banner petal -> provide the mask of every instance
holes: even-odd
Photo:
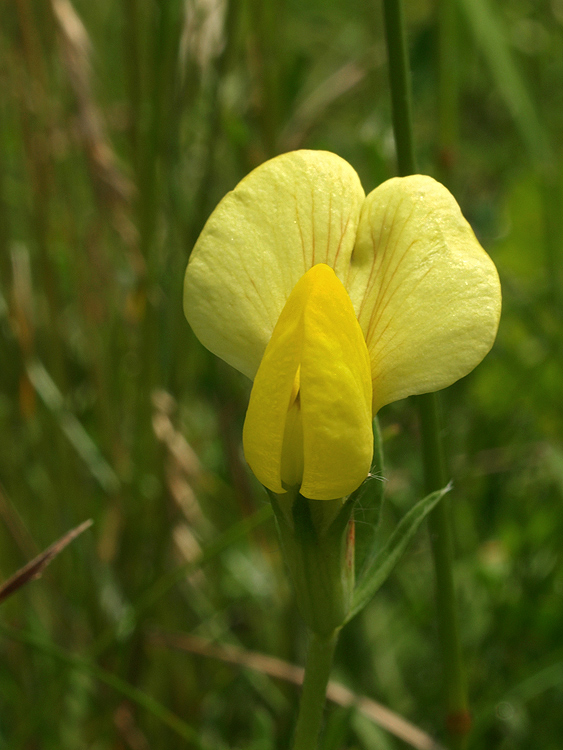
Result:
[[[365,195],[356,172],[346,161],[329,152],[302,150],[281,155],[260,165],[223,198],[208,220],[193,250],[185,276],[184,305],[186,316],[197,337],[207,348],[250,378],[254,377],[280,314],[294,286],[308,269],[319,262],[329,264],[342,280],[347,274],[361,208]]]
[[[367,196],[362,210],[355,248],[346,284],[369,350],[372,370],[374,414],[383,405],[407,396],[442,389],[470,372],[487,354],[495,339],[500,315],[501,295],[497,271],[491,259],[481,247],[454,198],[445,187],[428,176],[416,175],[388,180]]]

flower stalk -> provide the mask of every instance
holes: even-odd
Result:
[[[295,492],[289,492],[284,495],[269,493],[276,518],[278,532],[285,560],[292,582],[298,607],[302,617],[310,631],[323,639],[327,639],[343,625],[350,610],[354,588],[354,545],[352,512],[354,501],[312,501]]]
[[[324,637],[310,631],[308,651],[305,674],[299,712],[294,739],[293,750],[313,750],[317,747],[322,721],[327,687],[335,649],[337,641],[338,630]]]
[[[459,636],[453,573],[453,547],[451,533],[451,524],[447,501],[438,504],[429,516],[429,525],[436,580],[436,602],[445,681],[447,713],[446,724],[455,748],[464,748],[470,725],[464,669]],[[412,101],[402,0],[384,0],[385,29],[387,42],[394,131],[399,175],[404,176],[417,173],[412,122]],[[448,479],[440,423],[439,398],[436,392],[417,396],[421,428],[423,459],[426,491],[430,493],[446,485]]]
[[[286,565],[292,581],[298,608],[307,626],[308,638],[308,651],[293,750],[314,750],[317,746],[322,720],[328,681],[339,631],[349,614],[354,590],[354,522],[351,517],[355,500],[316,501],[307,499],[294,490],[281,495],[269,492],[276,519],[278,532]]]

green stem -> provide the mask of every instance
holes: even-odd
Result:
[[[338,631],[336,630],[329,636],[324,638],[310,631],[309,638],[309,646],[302,693],[294,741],[293,750],[316,750],[323,716],[327,687],[338,635]]]
[[[453,544],[451,526],[449,498],[445,497],[435,508],[429,516],[429,527],[436,581],[436,603],[446,691],[447,726],[454,747],[461,750],[465,745],[470,723],[463,660],[459,635],[453,568]],[[425,488],[428,493],[447,485],[448,477],[443,446],[439,395],[434,393],[417,396],[420,417],[425,484]]]
[[[412,99],[407,46],[406,42],[403,6],[401,0],[384,0],[384,17],[388,56],[388,68],[390,83],[393,125],[397,156],[398,171],[400,176],[417,173],[412,122]]]
[[[447,502],[440,502],[430,516],[429,521],[436,578],[437,615],[439,627],[447,702],[447,723],[454,747],[462,749],[469,729],[469,716],[457,618],[453,572],[453,548]],[[387,40],[394,129],[399,174],[403,176],[416,173],[416,164],[412,123],[412,111],[407,47],[401,0],[384,0],[385,27]],[[448,480],[440,425],[437,393],[432,393],[418,397],[421,426],[426,492],[430,493],[445,486]]]
[[[459,98],[457,73],[458,69],[457,59],[458,49],[457,20],[457,8],[455,0],[439,0],[438,7],[438,159],[441,181],[448,183],[457,157],[458,139],[458,116]]]

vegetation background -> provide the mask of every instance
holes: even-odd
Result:
[[[2,605],[0,629],[0,747],[15,750],[230,748],[265,750],[288,747],[297,705],[298,689],[266,675],[263,659],[255,671],[173,647],[170,634],[187,634],[303,664],[305,637],[284,572],[266,497],[244,466],[239,438],[250,384],[202,349],[182,315],[182,280],[190,249],[212,208],[251,168],[279,152],[303,147],[333,150],[357,168],[367,192],[395,172],[381,4],[352,0],[11,0],[0,5],[0,577],[2,581],[68,530],[89,517],[95,523],[53,562],[40,582],[30,583]],[[499,269],[505,297],[498,343],[479,369],[444,394],[457,557],[456,570],[463,644],[474,723],[469,748],[560,750],[563,733],[563,450],[562,299],[563,1],[411,0],[406,4],[413,76],[416,139],[420,169],[447,182]],[[377,699],[443,741],[441,674],[434,613],[433,576],[427,533],[423,530],[371,605],[343,631],[333,675],[356,692]],[[416,413],[409,401],[387,407],[380,413],[387,461],[383,531],[423,495]],[[330,706],[325,750],[390,750],[409,746],[353,710]]]

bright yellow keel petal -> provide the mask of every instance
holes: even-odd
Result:
[[[243,446],[246,460],[260,482],[273,492],[280,493],[284,492],[281,475],[282,453],[288,410],[295,397],[293,391],[297,373],[302,345],[302,304],[299,286],[299,282],[289,297],[272,334],[255,377],[243,429]]]
[[[371,375],[368,351],[350,299],[345,289],[328,266],[318,265],[309,272],[315,279],[304,315],[303,350],[301,360],[301,403],[303,426],[304,470],[301,494],[312,499],[332,499],[345,496],[355,490],[367,476],[371,463],[373,448],[371,399],[372,395]]]
[[[281,314],[256,375],[243,431],[243,443],[247,460],[259,480],[272,491],[279,492],[299,480],[300,458],[294,452],[303,450],[301,493],[311,499],[334,499],[347,495],[358,487],[368,474],[372,455],[371,375],[368,351],[349,296],[331,268],[319,263],[304,274],[294,288]],[[299,370],[299,392],[296,401],[293,387]]]

